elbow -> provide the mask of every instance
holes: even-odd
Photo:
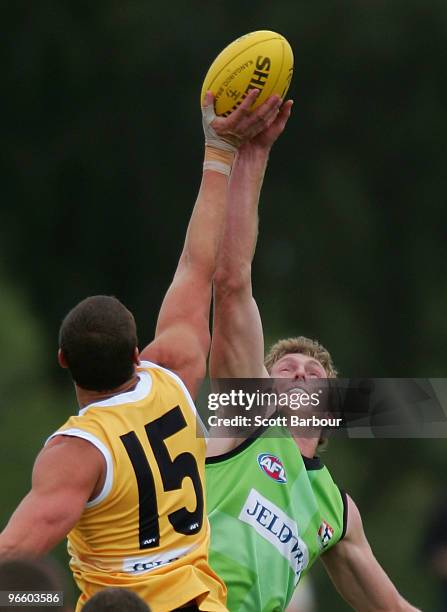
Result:
[[[241,294],[249,292],[251,294],[252,289],[251,280],[251,264],[241,264],[237,269],[233,268],[219,267],[216,272],[213,279],[214,290],[217,295],[222,297]]]

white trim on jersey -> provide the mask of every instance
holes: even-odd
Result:
[[[75,428],[71,428],[69,429],[55,432],[46,440],[45,445],[53,438],[57,436],[64,435],[74,437],[78,437],[86,440],[95,446],[102,454],[106,462],[106,475],[103,487],[100,493],[92,500],[86,503],[86,508],[94,507],[104,500],[110,492],[113,484],[113,465],[112,456],[110,450],[106,447],[102,441],[92,434],[81,429]]]
[[[98,402],[94,402],[81,409],[78,414],[81,416],[90,408],[105,407],[112,407],[118,405],[138,402],[145,398],[150,392],[152,388],[152,378],[148,372],[140,371],[136,371],[138,378],[140,379],[135,388],[131,391],[126,392],[114,395],[104,400]]]
[[[182,380],[177,374],[170,370],[164,367],[152,362],[146,361],[140,361],[140,367],[147,367],[161,370],[169,375],[178,383],[185,395],[187,399],[191,409],[197,420],[202,430],[206,444],[207,442],[208,444],[209,434],[204,424],[192,398],[186,386]]]

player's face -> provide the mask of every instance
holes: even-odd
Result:
[[[285,355],[274,364],[270,372],[271,377],[275,379],[274,387],[277,392],[287,393],[291,398],[304,392],[309,395],[313,393],[317,393],[322,394],[323,390],[326,386],[325,381],[320,380],[327,378],[326,371],[320,362],[314,358],[304,354],[295,353]],[[324,402],[319,403],[319,412],[323,409]]]
[[[314,358],[304,354],[294,353],[285,355],[274,364],[271,370],[271,378],[287,378],[297,380],[301,380],[305,382],[309,380],[320,378],[326,378],[327,375],[323,367],[319,361]]]

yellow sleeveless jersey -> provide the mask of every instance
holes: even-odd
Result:
[[[167,612],[194,600],[202,611],[225,612],[226,588],[208,565],[209,525],[205,509],[204,492],[205,438],[198,435],[199,418],[190,395],[181,380],[173,373],[150,362],[142,362],[137,371],[139,381],[134,389],[88,406],[72,417],[54,435],[68,435],[84,438],[96,446],[104,456],[107,468],[103,489],[96,498],[88,502],[78,523],[68,535],[68,550],[71,557],[70,565],[81,593],[76,611],[95,593],[107,587],[123,587],[133,590],[147,602],[153,612]]]

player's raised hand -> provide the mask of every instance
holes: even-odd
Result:
[[[244,148],[254,147],[264,149],[268,152],[274,143],[284,130],[291,114],[293,104],[293,100],[288,100],[278,109],[277,109],[274,115],[269,114],[267,124],[265,128],[248,142],[244,144]]]
[[[227,117],[219,117],[215,115],[214,106],[214,98],[212,92],[207,92],[202,109],[203,123],[206,145],[229,151],[235,151],[244,143],[254,138],[270,127],[277,117],[281,104],[281,98],[277,95],[273,95],[254,111],[250,110],[260,91],[256,89],[252,89],[248,94],[240,106]]]

